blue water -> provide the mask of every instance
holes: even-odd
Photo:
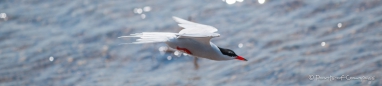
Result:
[[[278,85],[381,85],[382,72],[382,0],[310,0],[306,1],[294,0],[284,0],[280,1],[266,0],[262,5],[257,1],[246,0],[229,4],[224,0],[184,0],[180,1],[166,0],[146,0],[142,1],[110,0],[2,0],[0,6],[0,86],[6,86],[35,85],[39,86],[66,85],[81,85],[90,86],[97,85],[108,86],[112,85],[123,86],[149,86],[153,85],[176,86],[193,85],[208,86],[219,86],[224,85],[233,86]],[[213,26],[219,29],[221,36],[211,40],[218,46],[232,49],[238,54],[248,59],[248,63],[236,60],[228,61],[213,61],[205,59],[199,59],[199,70],[194,70],[193,57],[187,56],[176,56],[171,53],[163,53],[157,49],[167,45],[163,43],[134,45],[119,45],[120,43],[133,42],[135,39],[120,39],[116,37],[134,33],[158,31],[163,32],[178,32],[181,28],[172,20],[171,16],[176,16],[196,22]],[[344,76],[353,77],[366,77],[375,79],[365,79],[335,80],[323,79],[323,77],[339,77]],[[310,75],[321,76],[310,81]],[[171,56],[171,61],[167,58]]]

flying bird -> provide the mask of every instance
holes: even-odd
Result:
[[[225,48],[219,47],[210,41],[212,38],[221,36],[219,35],[221,34],[215,33],[218,31],[215,27],[207,25],[197,23],[189,21],[173,16],[173,19],[177,22],[179,26],[185,28],[180,31],[181,32],[176,33],[170,32],[145,32],[132,34],[128,36],[122,36],[118,38],[133,37],[135,37],[140,38],[135,41],[137,42],[129,43],[127,44],[131,44],[155,43],[161,42],[166,43],[169,47],[196,57],[199,57],[217,61],[232,60],[237,59],[235,60],[247,61],[247,59],[243,58],[243,57],[236,54],[233,50]]]

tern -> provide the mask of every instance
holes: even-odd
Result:
[[[170,32],[146,32],[131,34],[128,36],[122,36],[118,38],[132,37],[136,37],[139,38],[135,41],[137,42],[129,43],[127,44],[135,44],[154,43],[163,42],[161,43],[166,43],[169,47],[196,57],[199,57],[217,61],[234,60],[234,59],[243,61],[247,61],[247,59],[243,58],[243,57],[236,54],[233,50],[225,48],[219,47],[210,41],[212,38],[221,36],[219,35],[221,34],[215,33],[218,31],[215,27],[207,25],[197,23],[189,21],[173,16],[173,19],[177,22],[179,26],[185,28],[180,31],[181,32],[176,33]]]

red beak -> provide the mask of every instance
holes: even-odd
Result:
[[[241,56],[238,56],[234,59],[242,60],[243,61],[247,61],[247,59],[246,59]]]

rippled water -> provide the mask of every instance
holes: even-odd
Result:
[[[251,1],[247,0],[211,0],[207,1],[199,0],[184,0],[180,1],[166,0],[147,0],[141,1],[111,0],[63,0],[59,1],[43,0],[1,0],[0,6],[0,85],[36,85],[40,86],[63,85],[124,85],[128,86],[167,85],[210,85],[214,86],[227,85],[235,86],[240,85],[382,85],[382,55],[382,1],[378,0],[285,0],[280,1],[268,0]],[[158,51],[158,49],[166,44],[118,45],[122,43],[135,41],[132,39],[118,39],[117,37],[134,33],[151,31],[176,32],[181,30],[170,17],[176,16],[197,22],[217,27],[221,36],[212,40],[218,46],[230,48],[249,60],[248,62],[234,60],[230,61],[213,61],[199,58],[199,70],[194,70],[193,58],[189,56],[180,56]],[[321,78],[329,76],[338,77],[344,76],[355,77],[373,77],[373,80],[331,80]],[[310,75],[322,77],[310,80]]]

